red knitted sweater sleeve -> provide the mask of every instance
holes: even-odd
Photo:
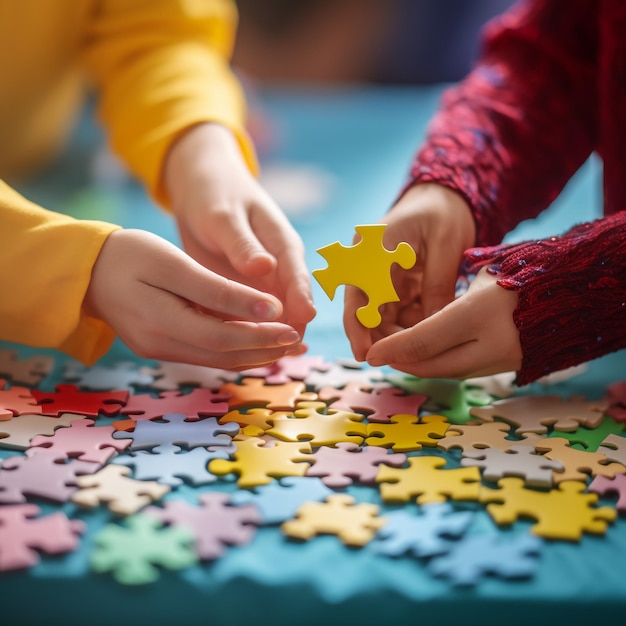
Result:
[[[487,264],[489,271],[498,276],[498,284],[519,293],[519,304],[514,314],[514,320],[519,331],[523,354],[523,363],[516,382],[520,385],[527,384],[548,373],[587,361],[626,347],[626,211],[610,217],[576,226],[563,236],[528,242],[467,250],[466,257],[469,272],[474,272]]]

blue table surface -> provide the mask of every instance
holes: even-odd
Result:
[[[3,613],[33,624],[54,617],[69,623],[132,623],[163,624],[176,620],[182,624],[249,624],[256,621],[273,624],[341,623],[346,620],[364,623],[435,620],[445,623],[462,620],[483,624],[570,621],[617,616],[626,609],[626,578],[619,573],[626,558],[626,522],[618,519],[603,537],[585,536],[579,544],[545,542],[537,575],[528,581],[514,583],[488,578],[471,590],[457,590],[445,581],[433,579],[414,558],[384,559],[367,550],[349,550],[331,536],[296,545],[283,541],[277,531],[260,528],[251,547],[230,549],[218,562],[197,566],[173,575],[164,573],[158,583],[140,589],[123,587],[109,578],[90,574],[84,548],[61,559],[47,560],[25,572],[0,577]],[[313,167],[328,174],[333,183],[318,207],[289,216],[306,244],[308,266],[312,270],[326,265],[315,249],[337,240],[349,244],[356,224],[377,222],[393,201],[404,180],[409,162],[441,95],[442,87],[424,88],[348,88],[337,90],[294,90],[275,88],[255,94],[274,132],[275,145],[260,153],[264,169],[279,164]],[[47,207],[83,217],[113,221],[128,227],[146,228],[178,243],[175,225],[169,215],[154,206],[136,183],[126,178],[108,184],[92,180],[90,158],[101,139],[100,131],[86,118],[81,121],[67,151],[58,164],[21,190],[31,199]],[[536,221],[522,224],[506,238],[512,241],[561,233],[575,223],[601,215],[601,165],[592,157],[572,180],[556,202]],[[321,354],[328,360],[351,356],[343,330],[341,290],[331,303],[313,280],[314,297],[319,312],[306,334],[311,354]],[[592,362],[585,374],[549,388],[549,393],[586,395],[591,400],[602,396],[608,383],[626,379],[626,360],[622,351]],[[21,354],[54,354],[56,366],[41,388],[51,388],[60,381],[64,357],[57,352],[17,346]],[[85,547],[109,517],[100,511],[79,512],[69,505],[65,509],[90,522]],[[101,363],[105,364],[136,358],[118,341]],[[362,500],[377,501],[373,490],[353,488],[348,491]],[[525,390],[530,393],[547,393],[546,389],[535,384]],[[483,524],[492,524],[487,516],[478,510]]]

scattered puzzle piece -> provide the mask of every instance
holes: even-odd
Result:
[[[73,551],[79,545],[79,535],[85,531],[85,524],[78,520],[69,520],[63,512],[56,512],[39,518],[40,507],[30,504],[19,505],[5,505],[0,507],[0,571],[14,570],[31,567],[39,562],[38,550],[50,554],[60,554]]]
[[[0,350],[0,376],[8,377],[14,384],[16,383],[35,386],[46,376],[51,372],[54,365],[54,358],[40,355],[22,359],[20,359],[17,351],[13,350]]]
[[[598,494],[584,493],[585,484],[577,481],[565,481],[560,483],[557,490],[543,491],[524,488],[524,480],[517,478],[503,478],[498,483],[498,489],[481,488],[480,502],[487,503],[487,510],[497,524],[508,525],[520,518],[531,518],[538,522],[530,528],[532,533],[547,539],[579,541],[583,533],[604,534],[608,524],[616,519],[616,511],[610,507],[592,508],[598,499]]]
[[[462,541],[455,543],[450,552],[429,562],[427,568],[435,576],[448,578],[453,584],[460,586],[475,586],[483,576],[490,575],[507,579],[518,579],[531,577],[536,572],[538,565],[537,557],[541,554],[542,543],[539,538],[526,534],[519,534],[512,538],[494,534],[476,535],[465,537]]]
[[[278,412],[263,408],[252,408],[245,411],[241,411],[237,409],[230,411],[225,415],[219,418],[219,424],[235,423],[240,425],[242,429],[248,426],[253,426],[257,428],[261,431],[265,431],[270,429],[272,425],[272,420],[281,416],[293,416],[293,412]]]
[[[611,478],[604,476],[596,476],[588,487],[588,491],[604,497],[610,494],[616,494],[618,498],[616,505],[617,511],[622,515],[626,514],[626,474],[617,474]]]
[[[125,519],[125,526],[109,524],[95,536],[95,547],[90,560],[92,569],[99,573],[110,572],[118,582],[128,585],[140,585],[156,581],[159,576],[158,566],[171,570],[177,570],[192,566],[197,562],[198,558],[193,548],[194,544],[193,531],[184,527],[164,527],[158,519],[144,515],[136,515]]]
[[[335,534],[348,546],[363,546],[372,540],[378,530],[384,526],[385,519],[377,516],[380,507],[369,503],[357,503],[353,497],[346,494],[335,494],[328,497],[325,502],[304,503],[297,511],[297,519],[285,521],[280,527],[285,534],[293,538],[308,540],[320,534]]]
[[[69,427],[71,422],[83,418],[83,416],[76,414],[67,413],[56,417],[37,414],[22,414],[0,424],[0,448],[5,448],[17,450],[24,450],[28,448],[32,439],[38,435],[52,435],[58,428]]]
[[[389,454],[387,450],[375,447],[367,447],[363,448],[354,443],[346,442],[340,442],[334,447],[321,447],[313,455],[314,465],[305,471],[307,476],[320,477],[326,486],[336,488],[344,488],[356,482],[374,485],[379,465],[384,464],[396,467],[402,466],[406,460],[406,454]]]
[[[201,446],[228,446],[232,444],[232,439],[239,431],[239,426],[235,423],[220,424],[214,416],[189,422],[186,414],[174,413],[169,413],[163,416],[162,421],[142,421],[136,422],[133,432],[118,432],[113,435],[115,440],[125,440],[130,450],[150,449],[157,446],[175,444],[190,448]]]
[[[235,461],[217,459],[211,461],[208,467],[209,471],[219,476],[235,473],[239,475],[238,484],[240,488],[254,487],[267,484],[274,478],[290,476],[304,476],[307,468],[312,462],[311,449],[309,444],[305,442],[290,443],[281,441],[273,442],[272,446],[260,438],[252,437],[248,439],[236,442],[237,450],[234,454]]]
[[[101,391],[121,390],[123,389],[132,390],[134,386],[150,386],[153,382],[153,377],[138,371],[135,364],[131,362],[118,362],[113,367],[97,366],[88,367],[76,362],[70,362],[65,369],[65,380],[75,384],[82,389]]]
[[[314,371],[306,378],[306,384],[312,386],[316,392],[325,387],[330,386],[337,388],[342,388],[350,382],[360,383],[362,389],[366,389],[379,388],[391,385],[384,381],[383,374],[380,369],[365,367],[360,363],[354,360],[346,359],[338,359],[336,363],[332,363],[329,368],[323,371]]]
[[[88,461],[93,463],[104,464],[116,454],[128,448],[131,442],[117,440],[113,438],[115,430],[112,426],[96,426],[93,419],[81,418],[71,422],[70,426],[56,431],[51,435],[41,435],[34,437],[31,441],[31,448],[41,447],[58,459],[77,458],[82,461]]]
[[[262,379],[254,378],[242,378],[241,384],[227,383],[220,389],[229,396],[228,405],[230,409],[248,407],[263,407],[275,411],[288,411],[293,410],[299,401],[313,400],[317,399],[317,394],[306,392],[306,384],[300,381],[292,381],[278,385],[267,385]]]
[[[154,368],[144,367],[139,370],[141,374],[153,377],[152,388],[163,391],[176,391],[186,385],[203,387],[209,389],[219,389],[225,382],[238,380],[239,376],[237,372],[214,368],[188,364],[162,361]]]
[[[176,527],[182,527],[190,529],[194,535],[196,552],[199,558],[204,561],[217,559],[224,553],[228,546],[245,545],[251,541],[256,531],[256,525],[260,524],[262,519],[258,509],[252,504],[236,506],[230,504],[228,494],[217,492],[203,494],[199,496],[199,506],[192,505],[182,500],[177,500],[166,502],[163,508],[153,507],[146,509],[145,514],[159,519],[162,523]]]
[[[502,373],[465,379],[464,383],[466,387],[471,388],[476,387],[480,389],[486,394],[493,397],[502,399],[510,397],[515,394],[514,383],[516,376],[516,372],[504,372]]]
[[[424,446],[434,447],[445,434],[449,424],[446,418],[440,415],[426,415],[421,418],[414,415],[399,414],[392,417],[389,423],[368,424],[366,445],[388,447],[397,452],[404,452],[420,450]]]
[[[380,492],[384,502],[389,503],[404,503],[417,496],[417,504],[425,504],[444,501],[448,498],[452,500],[478,500],[480,489],[480,473],[478,468],[466,468],[442,469],[446,464],[446,459],[432,456],[408,457],[409,468],[393,468],[386,466],[381,466],[377,475],[376,482],[381,483]]]
[[[247,504],[253,504],[261,513],[263,524],[277,524],[294,517],[298,508],[306,502],[323,501],[334,492],[319,479],[312,477],[287,477],[256,488],[252,491],[237,491],[231,497],[231,502],[236,505]]]
[[[598,452],[605,455],[608,461],[613,461],[626,466],[626,437],[615,434],[612,434],[604,438],[602,445],[598,447]]]
[[[315,446],[328,446],[343,442],[362,443],[367,433],[368,426],[363,422],[364,415],[347,411],[330,409],[322,402],[300,402],[292,417],[280,416],[273,419],[273,427],[265,433],[286,441],[298,441],[305,440]]]
[[[452,506],[447,503],[435,503],[420,507],[420,515],[405,509],[386,514],[386,524],[378,533],[376,542],[373,546],[376,552],[388,556],[398,557],[407,553],[419,557],[430,557],[448,552],[452,545],[450,538],[459,538],[467,529],[473,518],[473,512],[455,512]]]
[[[607,398],[609,406],[605,413],[610,416],[618,422],[626,422],[626,381],[618,381],[607,386]]]
[[[567,439],[572,447],[579,449],[583,449],[590,452],[595,452],[602,443],[605,438],[612,434],[620,434],[624,429],[624,424],[619,422],[608,416],[605,416],[596,428],[587,428],[583,426],[579,427],[575,431],[566,433],[554,431],[547,436],[552,437],[557,437]]]
[[[196,486],[210,484],[216,481],[217,477],[206,470],[208,463],[214,459],[229,459],[229,452],[235,452],[235,446],[227,447],[195,448],[189,451],[183,451],[178,445],[164,444],[157,447],[151,452],[142,450],[131,456],[120,456],[113,460],[115,464],[133,468],[133,477],[138,480],[155,480],[160,483],[174,487],[179,486],[186,482]]]
[[[131,469],[120,465],[107,465],[94,474],[81,476],[76,479],[76,483],[80,489],[71,496],[71,500],[81,506],[91,508],[95,507],[105,502],[110,510],[119,515],[131,515],[152,502],[158,500],[170,491],[170,487],[153,481],[143,481],[130,478]]]
[[[484,407],[473,407],[469,412],[474,416],[486,421],[492,421],[495,416],[516,426],[515,434],[520,435],[524,433],[533,432],[537,434],[544,434],[548,432],[548,426],[552,425],[555,430],[567,432],[572,432],[582,425],[592,428],[597,427],[602,420],[604,411],[609,404],[605,401],[588,402],[583,397],[572,397],[567,400],[555,395],[550,396],[521,396],[495,401],[492,405]]]
[[[0,378],[0,421],[10,420],[15,416],[23,414],[42,414],[42,409],[37,404],[37,400],[29,388],[16,385],[6,388],[7,381]]]
[[[507,452],[493,448],[489,448],[481,450],[469,450],[464,452],[461,465],[465,467],[477,467],[481,469],[483,479],[490,482],[495,482],[506,476],[517,476],[523,478],[526,485],[541,488],[550,488],[553,483],[553,473],[564,471],[564,466],[561,462],[536,454],[533,447],[522,445],[512,445]]]
[[[63,413],[77,413],[86,416],[97,416],[101,412],[106,415],[116,415],[129,398],[129,391],[96,392],[88,391],[80,391],[75,385],[65,384],[56,385],[54,392],[44,392],[37,390],[31,392],[41,408],[42,413],[48,415],[59,415]]]
[[[373,328],[379,325],[382,319],[378,308],[384,304],[399,301],[391,276],[391,265],[396,264],[406,270],[412,268],[416,261],[416,253],[407,242],[400,242],[394,250],[389,250],[383,246],[383,235],[386,228],[386,224],[356,225],[355,230],[362,237],[354,246],[345,247],[339,241],[316,250],[329,263],[327,268],[313,271],[312,273],[328,297],[332,300],[339,285],[345,284],[357,287],[368,297],[368,304],[356,310],[356,316],[362,325],[368,328]]]
[[[392,415],[407,414],[417,416],[421,406],[427,397],[420,394],[407,394],[395,387],[388,387],[365,390],[359,382],[351,381],[341,390],[334,387],[324,387],[318,393],[320,400],[333,401],[328,408],[362,412],[366,414],[369,422],[389,422]]]
[[[508,423],[493,421],[495,422],[485,422],[473,424],[462,425],[454,425],[450,426],[446,433],[445,437],[437,441],[438,447],[447,451],[458,447],[464,451],[468,451],[476,449],[493,448],[505,451],[509,449],[511,445],[515,444],[515,440],[508,439],[512,427]]]
[[[257,377],[264,378],[267,384],[283,384],[295,380],[306,381],[307,377],[314,371],[324,372],[330,370],[331,364],[325,361],[323,357],[319,356],[305,356],[295,357],[284,357],[280,359],[275,363],[269,366],[246,370],[241,373],[245,377]]]

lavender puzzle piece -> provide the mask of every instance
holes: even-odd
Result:
[[[152,388],[163,391],[175,391],[186,385],[198,386],[210,389],[219,389],[226,381],[236,381],[239,377],[239,373],[221,369],[189,364],[161,361],[155,369],[146,367],[139,369],[140,373],[153,377]]]
[[[108,367],[99,365],[88,367],[78,363],[73,362],[66,365],[64,377],[66,381],[76,384],[78,388],[97,391],[105,391],[127,389],[131,389],[135,386],[149,386],[155,381],[153,377],[144,372],[139,371],[133,362],[118,362],[112,367]]]
[[[279,524],[294,517],[300,506],[306,502],[321,502],[334,492],[318,478],[308,477],[287,477],[278,481],[274,481],[267,485],[257,487],[252,491],[239,490],[232,494],[231,501],[235,505],[252,504],[256,506],[260,512],[264,524]]]
[[[294,380],[301,380],[306,381],[309,375],[315,371],[323,372],[327,371],[331,368],[331,364],[325,361],[324,357],[320,356],[302,356],[298,357],[284,357],[280,359],[274,364],[269,366],[250,369],[242,372],[242,376],[247,377],[260,377],[265,379],[266,383],[271,384],[282,384]]]
[[[39,435],[52,435],[57,429],[70,427],[71,422],[84,418],[80,414],[65,413],[57,417],[49,416],[38,414],[23,414],[18,416],[14,416],[11,420],[0,422],[0,448],[5,448],[17,450],[25,450],[30,447],[32,439]]]
[[[363,388],[378,388],[389,387],[392,385],[383,379],[383,372],[379,369],[363,367],[361,363],[347,359],[338,359],[337,362],[331,364],[327,370],[323,371],[312,371],[305,380],[306,384],[312,386],[316,392],[326,386],[341,388],[352,381],[361,383]]]
[[[361,447],[357,444],[349,442],[339,442],[333,447],[322,446],[313,454],[314,464],[307,469],[306,476],[321,478],[326,486],[334,488],[344,488],[356,482],[367,484],[374,484],[379,465],[384,464],[396,467],[402,466],[406,460],[406,455],[402,453],[389,454],[387,449],[380,447]]]
[[[115,458],[113,463],[134,468],[134,478],[138,480],[155,480],[160,483],[175,487],[187,482],[195,486],[209,484],[217,482],[217,477],[208,471],[207,466],[210,460],[217,459],[230,459],[230,453],[234,453],[237,449],[234,445],[227,447],[212,447],[208,449],[198,447],[184,452],[180,446],[172,444],[164,444],[156,447],[151,451],[140,450],[132,456],[126,455]]]
[[[202,418],[196,421],[187,421],[187,415],[179,413],[165,414],[163,420],[158,422],[149,420],[136,422],[134,431],[130,432],[119,431],[113,435],[115,439],[132,439],[129,450],[149,449],[158,446],[172,444],[183,445],[189,448],[215,446],[231,446],[233,437],[239,432],[239,424],[232,422],[220,424],[215,417]]]
[[[543,544],[539,538],[528,534],[521,534],[514,536],[506,536],[499,534],[469,536],[455,545],[448,553],[429,562],[427,568],[435,576],[448,578],[453,584],[460,586],[474,586],[484,576],[489,574],[506,579],[530,578],[537,569],[537,560]]]
[[[412,513],[407,510],[395,511],[385,515],[386,523],[379,531],[377,535],[377,540],[372,546],[377,553],[395,557],[408,553],[418,557],[430,557],[446,553],[452,546],[451,537],[457,538],[463,535],[473,519],[474,513],[467,511],[455,511],[452,505],[448,503],[433,503],[420,507],[421,514]]]
[[[26,456],[16,456],[5,459],[0,470],[0,503],[21,503],[26,502],[26,496],[33,496],[57,502],[65,502],[78,488],[75,481],[79,475],[92,474],[100,468],[99,464],[74,460],[65,463],[57,461],[55,455],[42,450],[32,448],[26,451]]]
[[[238,506],[229,504],[229,494],[218,492],[203,493],[198,499],[200,506],[195,506],[183,500],[170,500],[162,508],[153,506],[146,508],[145,514],[158,519],[166,524],[185,527],[191,530],[195,537],[196,551],[200,560],[213,560],[221,556],[229,546],[249,544],[255,533],[257,524],[261,523],[261,516],[255,506],[251,505]]]

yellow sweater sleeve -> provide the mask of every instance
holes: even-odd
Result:
[[[159,204],[168,207],[167,197],[161,185],[161,168],[168,149],[172,143],[185,129],[202,122],[215,122],[225,125],[235,134],[247,163],[253,173],[257,173],[257,162],[253,146],[244,128],[245,101],[240,84],[229,66],[237,20],[236,6],[231,0],[102,0],[94,10],[84,43],[84,57],[88,72],[94,79],[98,92],[99,114],[110,135],[110,143]]]
[[[113,330],[100,320],[86,316],[82,310],[82,303],[90,280],[92,268],[108,235],[120,227],[102,222],[78,220],[46,210],[28,201],[0,180],[0,231],[3,235],[0,250],[0,339],[38,347],[55,348],[90,365],[108,350],[115,337]]]

